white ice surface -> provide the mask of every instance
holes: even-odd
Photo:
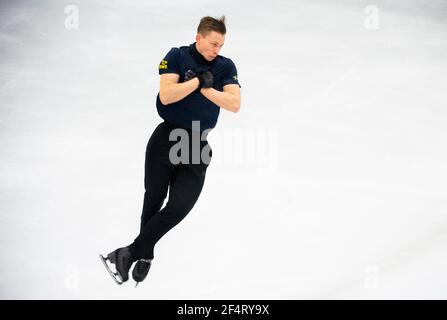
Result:
[[[447,299],[447,92],[447,5],[445,1],[229,1],[69,1],[79,8],[79,30],[65,29],[65,2],[55,1],[4,1],[0,2],[0,299],[380,299]],[[199,201],[189,215],[156,244],[154,264],[146,281],[135,290],[131,282],[117,287],[96,256],[130,243],[137,234],[143,198],[144,153],[148,138],[160,120],[154,103],[158,88],[158,63],[171,47],[192,44],[200,17],[226,15],[228,32],[221,54],[231,58],[236,64],[242,89],[242,108],[236,115],[222,110],[217,127],[208,136],[214,154]],[[373,4],[379,11],[379,29],[365,29],[366,7]],[[239,146],[227,137],[240,130]],[[243,153],[242,164],[228,156]]]

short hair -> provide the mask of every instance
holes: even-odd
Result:
[[[201,18],[197,31],[200,34],[204,37],[206,37],[207,36],[209,32],[214,31],[223,35],[225,35],[226,34],[225,17],[224,15],[218,19],[208,16]]]

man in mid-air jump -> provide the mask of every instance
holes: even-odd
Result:
[[[116,282],[120,284],[127,281],[132,264],[136,262],[131,275],[137,284],[145,279],[149,271],[154,255],[154,247],[160,238],[175,226],[190,212],[197,200],[204,184],[206,171],[212,156],[212,150],[206,138],[209,131],[216,125],[221,108],[235,113],[239,111],[241,102],[239,85],[236,67],[232,60],[218,54],[224,44],[226,29],[224,16],[218,19],[208,16],[201,19],[197,30],[196,41],[188,46],[173,47],[159,64],[160,90],[157,96],[157,111],[164,121],[157,126],[150,138],[146,148],[145,171],[145,193],[139,234],[130,245],[115,250],[105,257],[100,255],[102,261]],[[187,132],[189,150],[180,149],[182,162],[175,158],[178,152],[173,152],[177,143],[172,138],[179,129]],[[165,207],[161,209],[169,189],[169,197]],[[193,147],[199,148],[199,162]],[[116,272],[112,271],[109,264],[115,265]]]

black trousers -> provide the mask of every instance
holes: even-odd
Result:
[[[144,184],[145,188],[144,201],[139,235],[129,247],[132,255],[136,259],[154,259],[154,246],[160,239],[165,234],[181,221],[191,210],[198,199],[204,184],[206,171],[209,165],[209,160],[212,156],[212,150],[205,137],[197,139],[200,133],[193,134],[191,129],[185,129],[188,133],[189,152],[188,161],[175,164],[175,161],[171,161],[169,154],[171,147],[179,141],[169,141],[170,131],[179,128],[165,121],[157,126],[150,138],[147,145],[145,159],[145,173]],[[207,152],[209,156],[208,161],[205,156],[200,158],[197,164],[197,152],[194,160],[192,143],[200,147],[200,153]],[[169,199],[162,210],[161,208],[169,189]],[[182,155],[181,149],[177,155]]]

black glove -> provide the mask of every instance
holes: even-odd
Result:
[[[210,71],[203,71],[197,74],[197,76],[198,78],[200,83],[199,88],[211,88],[213,85],[213,80],[214,82],[213,75]]]

